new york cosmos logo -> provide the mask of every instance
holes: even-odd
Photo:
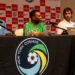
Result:
[[[18,70],[21,74],[22,75],[42,75],[43,71],[44,72],[48,65],[49,61],[49,53],[47,47],[44,42],[37,38],[28,38],[24,40],[19,44],[19,46],[17,48],[15,55],[16,67],[17,65]]]

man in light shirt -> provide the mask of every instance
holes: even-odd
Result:
[[[2,20],[0,19],[0,35],[5,35],[7,33],[7,30],[5,29],[6,28],[6,24],[5,21]],[[2,27],[2,26],[4,26]],[[5,27],[5,28],[4,27]]]
[[[63,17],[64,19],[60,22],[59,23],[57,26],[60,27],[56,29],[58,35],[64,34],[63,33],[64,30],[67,31],[67,28],[70,27],[75,27],[75,23],[71,21],[73,12],[71,8],[68,7],[64,9],[63,12]],[[60,29],[61,28],[63,29]]]

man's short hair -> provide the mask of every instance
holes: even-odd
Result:
[[[63,10],[63,15],[68,11],[70,11],[72,15],[73,13],[73,12],[71,8],[68,7]]]
[[[36,10],[32,10],[30,13],[30,18],[32,19],[33,16],[35,16],[35,13],[40,11]]]

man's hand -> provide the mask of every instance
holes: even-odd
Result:
[[[42,32],[38,32],[36,31],[35,32],[31,32],[30,31],[29,36],[42,36]]]
[[[35,31],[34,33],[33,31],[33,36],[39,36],[40,34],[40,32]]]
[[[44,32],[40,32],[34,31],[36,32],[31,32],[30,31],[29,36],[38,36],[36,37],[43,36],[50,36],[51,35],[51,31],[49,30],[48,30]]]

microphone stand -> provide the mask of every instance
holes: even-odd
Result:
[[[64,34],[68,35],[68,33],[66,29],[62,28],[57,26],[57,23],[53,22],[50,22],[50,24],[56,28],[63,30],[63,31],[62,35],[66,35]]]
[[[13,32],[12,30],[7,28],[4,26],[0,24],[1,27],[9,31],[13,34],[14,34],[14,30]]]

